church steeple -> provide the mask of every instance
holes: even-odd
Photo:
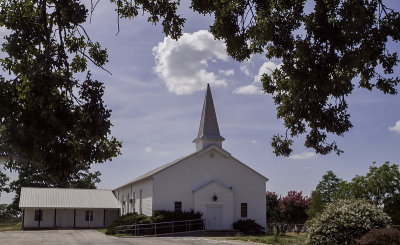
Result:
[[[207,84],[207,90],[205,96],[202,113],[200,123],[198,134],[197,138],[192,142],[196,143],[196,149],[199,151],[212,144],[217,145],[222,148],[222,142],[224,139],[220,134],[216,115],[214,105],[210,88],[209,84]]]

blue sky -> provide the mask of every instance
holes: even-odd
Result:
[[[207,30],[212,21],[212,17],[193,14],[186,5],[179,11],[187,19],[184,29],[185,35],[177,42],[164,37],[159,24],[155,26],[146,22],[146,17],[140,17],[134,20],[121,20],[120,31],[117,36],[117,15],[111,10],[115,8],[106,1],[101,1],[94,13],[91,24],[86,25],[89,35],[108,49],[110,62],[105,66],[113,75],[108,74],[100,69],[93,67],[92,72],[95,78],[105,83],[106,90],[104,98],[106,104],[112,111],[112,134],[123,142],[122,155],[107,163],[93,166],[93,170],[102,171],[102,181],[97,188],[112,189],[152,169],[195,151],[195,146],[192,142],[197,134],[206,85],[210,83],[216,109],[221,135],[226,139],[222,146],[238,159],[268,178],[267,189],[285,195],[291,190],[303,191],[308,196],[326,172],[330,169],[343,179],[350,179],[357,174],[362,175],[366,173],[371,163],[375,161],[379,164],[388,161],[399,164],[400,151],[400,97],[357,88],[348,98],[351,120],[354,126],[344,137],[332,137],[345,152],[341,155],[316,156],[311,150],[304,147],[302,137],[297,138],[291,158],[275,157],[270,146],[271,137],[276,134],[285,132],[281,120],[276,119],[275,106],[271,96],[260,93],[259,74],[280,64],[277,60],[267,60],[260,54],[243,63],[237,62],[225,54],[223,43],[214,40]],[[1,195],[0,203],[10,202],[12,195]],[[398,44],[392,44],[391,49],[400,51]],[[400,10],[400,3],[396,2],[395,9]]]

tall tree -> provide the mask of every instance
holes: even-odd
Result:
[[[400,176],[399,165],[388,162],[383,163],[381,166],[377,167],[375,161],[371,167],[370,165],[369,172],[364,176],[357,176],[342,186],[339,190],[338,197],[345,198],[352,197],[366,199],[379,206],[383,207],[384,211],[391,217],[394,224],[400,224],[400,209],[398,208],[400,205]]]
[[[92,42],[81,25],[86,21],[88,10],[78,1],[52,1],[48,0],[32,1],[9,1],[3,0],[0,4],[0,25],[10,30],[10,34],[6,36],[2,49],[7,55],[1,62],[2,68],[10,74],[7,78],[0,77],[0,92],[1,96],[0,111],[0,154],[8,159],[8,166],[29,165],[31,161],[37,163],[62,186],[68,186],[72,175],[94,163],[101,163],[118,155],[121,143],[110,135],[111,123],[109,119],[111,110],[107,109],[103,102],[104,87],[102,83],[93,79],[87,67],[87,59],[102,68],[107,61],[107,52],[96,42]],[[75,76],[79,73],[84,73],[86,78],[80,81]]]
[[[73,188],[96,189],[96,184],[100,182],[100,178],[101,174],[99,171],[91,172],[88,165],[82,164],[78,167],[79,170],[75,172],[70,174],[68,178],[68,183],[60,182],[55,178],[47,174],[46,170],[39,164],[30,161],[23,164],[18,164],[18,163],[13,166],[8,166],[6,167],[18,173],[18,178],[10,182],[9,187],[11,191],[16,192],[11,205],[10,203],[9,209],[12,214],[15,215],[19,213],[19,203],[21,187],[46,187],[51,188],[56,187]]]
[[[9,177],[4,173],[0,170],[0,197],[2,192],[9,192],[9,190],[7,186],[8,180],[9,182]]]
[[[332,171],[328,171],[325,175],[322,176],[322,180],[319,182],[314,191],[312,191],[309,208],[307,210],[307,214],[310,219],[319,213],[322,212],[326,205],[327,204],[332,202],[335,198],[336,192],[338,191],[340,184],[343,180],[337,177]]]
[[[7,78],[0,75],[0,157],[8,157],[9,165],[22,164],[32,161],[42,166],[45,171],[67,186],[69,176],[79,171],[79,165],[89,165],[93,163],[101,163],[120,154],[121,143],[110,135],[111,123],[109,119],[111,111],[103,103],[102,97],[104,92],[103,83],[93,79],[86,63],[91,62],[104,70],[104,66],[108,60],[107,50],[102,48],[100,44],[91,40],[82,24],[86,22],[89,12],[87,7],[78,0],[0,0],[0,26],[8,29],[12,33],[6,36],[1,49],[9,55],[0,61],[3,68],[8,73]],[[181,30],[184,20],[176,12],[178,2],[166,1],[140,1],[110,0],[116,7],[116,12],[120,18],[132,18],[137,16],[140,9],[149,13],[148,21],[155,23],[162,21],[164,33],[175,38],[181,35]],[[87,79],[79,80],[76,75],[85,75]],[[91,14],[97,4],[91,1]]]
[[[266,196],[266,207],[267,223],[273,223],[280,222],[281,220],[280,202],[281,198],[274,192],[271,192],[267,191]]]
[[[376,205],[382,207],[384,211],[391,217],[394,224],[400,224],[400,209],[398,208],[400,205],[400,176],[399,165],[386,162],[379,166],[378,167],[375,162],[369,167],[369,172],[365,175],[357,175],[350,181],[344,181],[336,176],[332,171],[328,171],[312,193],[311,202],[310,206],[307,212],[311,218],[323,210],[326,204],[339,199],[350,199],[355,198],[367,200]]]

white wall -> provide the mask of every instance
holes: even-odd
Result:
[[[105,224],[105,228],[106,227],[110,226],[115,219],[118,218],[119,214],[119,210],[115,209],[111,210],[110,209],[106,210]]]
[[[75,227],[79,228],[83,228],[88,227],[86,228],[99,227],[103,227],[104,221],[104,209],[77,209],[76,212],[76,214]],[[93,210],[93,221],[87,221],[85,220],[86,212],[88,210]]]
[[[35,210],[39,210],[40,209],[30,208],[25,208],[24,215],[24,228],[39,228],[39,223],[38,221],[34,221],[35,215]],[[42,220],[40,223],[40,228],[47,228],[54,227],[54,209],[41,209],[43,214],[42,215]]]
[[[115,193],[118,200],[122,205],[125,200],[125,205],[121,209],[121,215],[131,212],[135,211],[136,213],[140,213],[140,191],[142,191],[142,213],[151,217],[153,209],[152,210],[153,202],[153,182],[152,178],[150,178],[145,180],[117,189]],[[128,194],[130,199],[135,195],[135,199],[131,204],[128,199]],[[133,208],[133,204],[134,206],[136,208]]]
[[[161,209],[170,210],[174,210],[174,201],[182,201],[182,209],[188,211],[194,208],[194,194],[191,192],[211,180],[215,180],[227,186],[231,186],[233,193],[233,223],[240,219],[240,207],[241,203],[247,203],[248,207],[248,218],[253,219],[265,228],[266,224],[266,180],[261,176],[231,157],[226,157],[213,147],[211,147],[180,162],[154,175],[153,179],[154,189],[153,210]]]
[[[56,218],[56,226],[59,227],[73,227],[74,225],[74,210],[72,209],[57,209]]]
[[[76,209],[76,213],[75,228],[82,228],[103,227],[104,223],[104,209]],[[56,227],[68,227],[72,228],[74,225],[74,209],[57,209],[56,223]],[[40,223],[40,228],[54,228],[54,209],[41,209],[43,213],[42,220]],[[26,208],[24,216],[24,228],[39,228],[38,221],[34,221],[35,210],[39,209]],[[106,209],[106,226],[110,225],[118,216],[118,209]],[[93,221],[91,222],[85,221],[86,210],[93,210]]]

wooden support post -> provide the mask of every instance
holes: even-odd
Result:
[[[74,226],[73,226],[75,229],[76,225],[76,209],[74,209]]]
[[[56,226],[56,215],[57,213],[55,208],[54,217],[54,229]]]
[[[106,209],[104,209],[103,222],[103,227],[105,227],[106,211]]]
[[[24,219],[25,213],[25,209],[22,209],[22,229],[24,229]]]
[[[38,222],[38,226],[40,229],[40,224],[42,216],[42,214],[41,216],[42,212],[40,208],[39,209],[39,213]]]

